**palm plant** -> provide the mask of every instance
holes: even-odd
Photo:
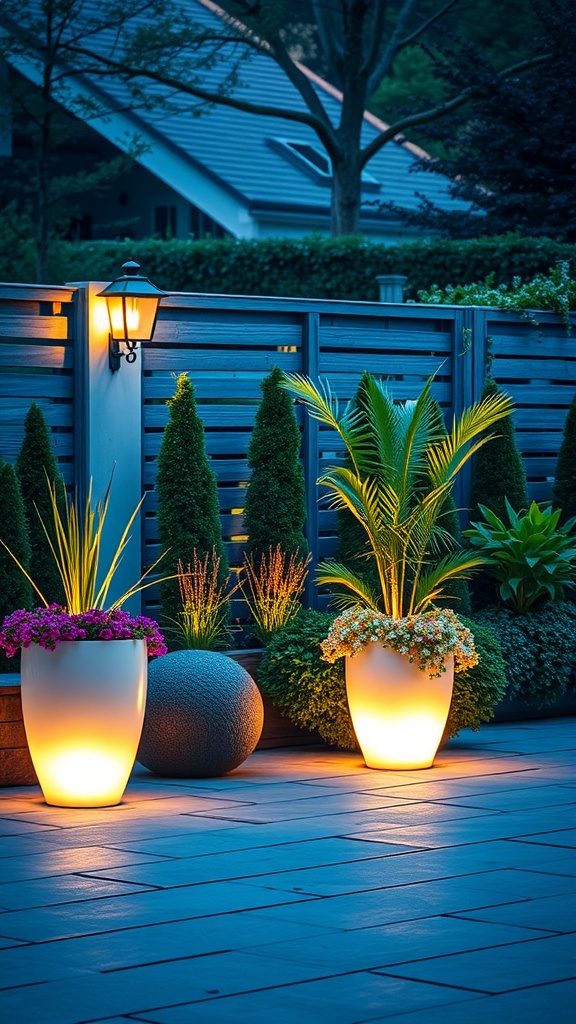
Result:
[[[317,385],[302,375],[285,374],[283,386],[303,402],[312,416],[338,433],[346,448],[349,465],[329,467],[317,482],[327,489],[332,508],[349,510],[364,530],[366,541],[364,556],[376,567],[378,585],[371,584],[354,570],[332,559],[320,563],[317,572],[317,583],[331,587],[337,607],[359,605],[398,619],[424,612],[445,595],[448,581],[466,577],[485,562],[481,556],[458,548],[442,524],[443,509],[459,471],[466,461],[495,435],[486,433],[496,422],[513,411],[511,399],[504,394],[490,395],[463,412],[447,434],[439,422],[436,405],[431,393],[433,377],[428,380],[417,400],[396,404],[387,388],[370,374],[364,374],[356,402],[339,414],[338,403],[328,383]]]

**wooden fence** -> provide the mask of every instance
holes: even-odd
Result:
[[[0,454],[6,461],[15,462],[23,439],[25,417],[33,401],[41,408],[51,431],[60,468],[67,485],[72,486],[76,483],[77,448],[81,440],[80,433],[74,430],[80,416],[74,402],[79,393],[75,387],[75,338],[77,334],[77,296],[74,288],[0,284]]]
[[[142,539],[143,561],[148,564],[157,553],[155,478],[157,457],[168,416],[166,402],[175,392],[175,375],[187,371],[195,387],[199,413],[205,425],[208,452],[217,475],[223,534],[232,566],[241,562],[245,489],[249,476],[247,453],[263,379],[273,367],[328,378],[341,401],[349,401],[365,368],[386,379],[397,399],[415,398],[429,375],[435,374],[434,392],[444,411],[457,413],[480,396],[489,357],[495,379],[514,398],[518,444],[524,456],[530,495],[540,501],[549,498],[566,414],[576,388],[576,341],[554,314],[540,314],[538,327],[514,314],[475,308],[180,294],[163,300],[155,336],[133,366],[122,366],[121,374],[142,373],[142,444],[133,457],[143,459],[143,483],[147,492]],[[86,316],[83,289],[0,285],[0,454],[14,462],[22,440],[24,417],[31,401],[39,404],[52,428],[57,456],[68,485],[85,482],[85,410],[90,396],[86,395]],[[316,480],[321,470],[342,455],[335,437],[298,409],[303,435],[302,455],[307,487],[307,530],[314,558],[333,554],[335,547],[335,514],[318,501]],[[470,474],[460,479],[457,502],[466,506]],[[153,593],[145,600],[148,612],[154,609]]]

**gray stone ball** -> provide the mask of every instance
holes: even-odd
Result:
[[[255,749],[263,728],[263,702],[255,682],[246,670],[231,658],[213,651],[197,650],[181,650],[156,659],[149,664],[147,701],[142,735],[137,757],[138,761],[154,773],[162,776],[194,778],[220,776],[239,766]]]

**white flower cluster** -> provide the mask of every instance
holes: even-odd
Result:
[[[472,635],[451,610],[435,610],[401,619],[394,619],[371,609],[353,607],[346,610],[336,618],[327,637],[321,644],[323,660],[332,663],[342,656],[356,656],[369,642],[377,642],[407,657],[412,662],[416,662],[421,670],[433,676],[441,675],[450,656],[454,657],[455,671],[462,671],[475,665],[478,661]]]

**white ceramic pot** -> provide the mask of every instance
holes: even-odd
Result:
[[[446,671],[438,678],[432,678],[404,656],[378,643],[369,643],[358,655],[346,658],[346,688],[352,723],[367,766],[379,769],[400,770],[430,767],[441,741],[450,708],[453,684],[454,666],[452,657],[446,662]]]
[[[30,753],[46,802],[58,806],[93,807],[117,804],[121,799],[134,763],[143,725],[146,698],[147,670],[146,641],[139,640],[75,641],[62,642],[51,652],[35,644],[22,650],[21,683],[23,717]]]

